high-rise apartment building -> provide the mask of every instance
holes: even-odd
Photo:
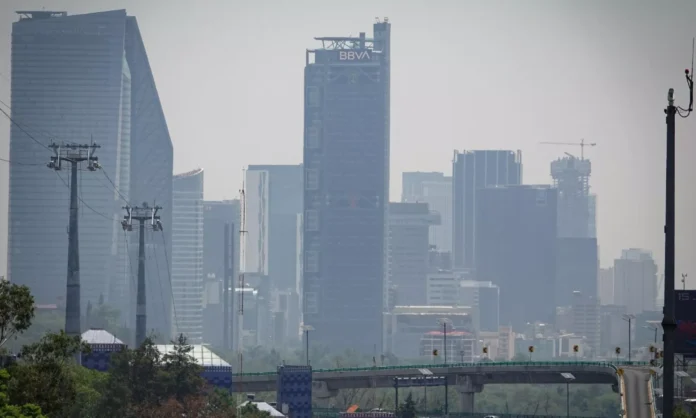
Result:
[[[491,187],[513,185],[518,185],[522,183],[522,170],[521,151],[480,150],[459,152],[455,151],[453,162],[453,189],[452,193],[453,207],[452,215],[453,219],[453,231],[452,246],[454,267],[460,269],[474,267],[476,254],[476,240],[478,197],[479,190]]]
[[[402,202],[410,203],[421,202],[427,203],[430,210],[437,213],[440,217],[440,221],[439,225],[433,225],[430,229],[430,245],[436,247],[438,251],[447,252],[452,252],[452,177],[446,176],[442,173],[436,172],[404,172],[402,175]]]
[[[125,203],[155,202],[164,207],[160,213],[164,226],[171,222],[172,190],[172,145],[143,42],[135,18],[126,15],[126,10],[112,11],[70,16],[65,12],[32,11],[19,13],[21,19],[13,24],[12,49],[12,117],[22,128],[13,123],[10,135],[10,158],[17,163],[10,166],[8,273],[10,281],[30,286],[38,304],[64,304],[67,263],[67,235],[65,231],[68,216],[69,192],[66,187],[68,174],[30,166],[46,160],[50,156],[46,146],[50,140],[81,143],[95,142],[101,146],[97,154],[103,173],[80,173],[80,199],[81,301],[84,309],[88,301],[96,302],[102,294],[108,304],[121,311],[123,322],[134,325],[134,293],[126,248],[126,238],[137,244],[135,234],[125,235],[119,224]],[[149,289],[164,289],[148,293],[148,325],[165,338],[169,338],[171,297],[168,284],[157,280],[157,268],[148,266],[147,285]],[[165,227],[161,237],[148,238],[148,254],[156,256],[163,274],[166,269],[165,247],[171,246],[171,229]]]
[[[204,208],[203,204],[204,184],[204,173],[202,169],[198,169],[173,176],[173,196],[174,204],[172,230],[172,266],[171,275],[173,295],[174,315],[173,329],[175,335],[182,333],[188,338],[191,343],[200,344],[203,336],[203,302],[204,280],[203,276],[204,224]]]
[[[257,267],[254,272],[263,272],[269,276],[272,288],[284,290],[295,288],[295,273],[297,266],[297,247],[295,234],[297,229],[298,215],[302,213],[303,197],[303,166],[299,165],[249,165],[246,172],[247,182],[246,192],[247,210],[247,248],[246,253],[247,261],[246,268]],[[257,268],[263,256],[262,269]]]
[[[406,306],[424,306],[427,302],[427,278],[429,263],[429,228],[433,225],[439,223],[439,216],[430,212],[427,203],[397,203],[391,202],[389,206],[388,266],[387,271],[388,285],[395,285],[396,297],[399,305]]]
[[[656,310],[657,288],[657,267],[650,251],[639,249],[628,249],[622,251],[622,258],[614,260],[614,305],[626,306],[626,313],[636,315],[643,312]]]
[[[382,341],[385,263],[389,187],[390,67],[390,24],[386,19],[374,24],[373,38],[367,38],[363,32],[357,37],[338,37],[316,38],[322,45],[306,52],[305,83],[304,144],[303,285],[304,324],[314,327],[312,340],[334,349],[352,348],[371,354],[381,349]]]
[[[555,288],[557,241],[556,232],[556,189],[546,186],[523,185],[481,189],[477,190],[476,245],[476,278],[481,281],[490,281],[500,287],[500,323],[512,325],[514,329],[521,329],[524,324],[539,321],[552,324],[555,311]]]

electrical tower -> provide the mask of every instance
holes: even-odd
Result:
[[[138,271],[137,289],[136,328],[135,344],[138,347],[143,343],[146,337],[146,327],[147,317],[145,271],[145,222],[149,221],[153,231],[162,231],[162,226],[158,212],[162,207],[159,206],[149,207],[145,201],[140,208],[137,206],[133,207],[127,206],[123,208],[127,213],[121,223],[124,231],[132,231],[132,220],[139,221]]]
[[[100,146],[93,143],[89,144],[59,144],[52,143],[48,146],[54,153],[47,167],[56,171],[62,170],[62,162],[71,163],[70,190],[69,227],[66,302],[65,331],[68,336],[75,337],[81,335],[81,306],[80,273],[78,221],[78,185],[77,176],[80,163],[87,162],[87,169],[92,172],[100,168],[95,152]],[[78,362],[82,359],[78,352],[76,357]]]

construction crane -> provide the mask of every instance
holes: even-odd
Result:
[[[593,147],[597,145],[596,143],[585,143],[585,139],[581,139],[580,143],[576,142],[540,142],[540,144],[553,145],[564,145],[579,146],[581,150],[581,160],[584,160],[584,149],[586,146],[589,147]]]

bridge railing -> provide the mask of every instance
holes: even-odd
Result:
[[[601,418],[599,417],[589,417],[569,416],[565,415],[561,416],[543,415],[513,414],[508,414],[485,412],[463,413],[465,412],[450,412],[446,415],[450,418],[483,418],[487,416],[495,416],[499,418]],[[312,415],[315,418],[338,418],[343,411],[335,409],[319,408],[313,408]],[[445,416],[442,410],[437,410],[435,411],[416,411],[416,417],[422,417],[437,418]],[[382,410],[379,412],[388,413],[393,413],[393,410]]]
[[[517,361],[513,362],[476,362],[437,364],[426,364],[410,365],[359,367],[338,368],[330,369],[313,369],[312,373],[334,373],[355,372],[372,371],[374,372],[395,370],[426,369],[435,369],[469,367],[483,367],[487,368],[502,367],[553,367],[586,366],[610,367],[615,369],[621,366],[648,366],[649,362],[627,361],[549,361],[544,362],[540,361]],[[250,376],[266,376],[277,375],[276,371],[263,372],[237,373],[232,375],[237,377]]]

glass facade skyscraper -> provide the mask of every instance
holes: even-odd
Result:
[[[453,163],[452,220],[453,228],[452,247],[454,267],[458,269],[469,269],[474,268],[476,256],[477,202],[479,190],[491,187],[522,184],[522,170],[521,151],[493,150],[477,150],[469,151],[455,152]]]
[[[368,39],[363,32],[357,37],[317,38],[322,44],[321,48],[307,51],[305,73],[303,268],[303,324],[313,327],[311,340],[333,349],[351,348],[370,354],[381,350],[384,283],[388,201],[389,195],[390,24],[386,20],[374,24],[373,39]]]
[[[135,18],[128,17],[125,10],[70,16],[64,12],[20,12],[20,21],[13,23],[12,44],[12,116],[16,123],[12,125],[10,136],[10,158],[17,163],[10,167],[8,275],[13,282],[28,285],[40,304],[64,304],[67,266],[68,173],[25,164],[42,164],[51,154],[45,147],[51,140],[80,143],[95,142],[102,147],[96,152],[104,173],[80,171],[78,188],[80,197],[81,302],[84,309],[88,301],[97,302],[102,294],[108,304],[120,310],[124,321],[133,324],[135,314],[131,270],[126,241],[137,243],[136,234],[125,235],[120,226],[125,200],[135,202],[154,201],[163,206],[162,221],[166,225],[171,218],[171,181],[172,147],[150,69]],[[171,297],[161,296],[167,300],[157,305],[151,302],[149,327],[168,337],[169,325],[157,323],[164,309],[169,309]],[[157,281],[147,280],[151,289],[159,289]],[[165,258],[162,254],[159,265],[164,269]],[[157,276],[153,267],[150,278]]]
[[[203,335],[203,314],[204,268],[203,263],[204,235],[204,208],[203,204],[204,184],[204,174],[202,168],[188,172],[176,175],[173,180],[173,199],[174,203],[172,229],[172,286],[174,301],[174,335],[184,334],[191,343],[201,344]]]

